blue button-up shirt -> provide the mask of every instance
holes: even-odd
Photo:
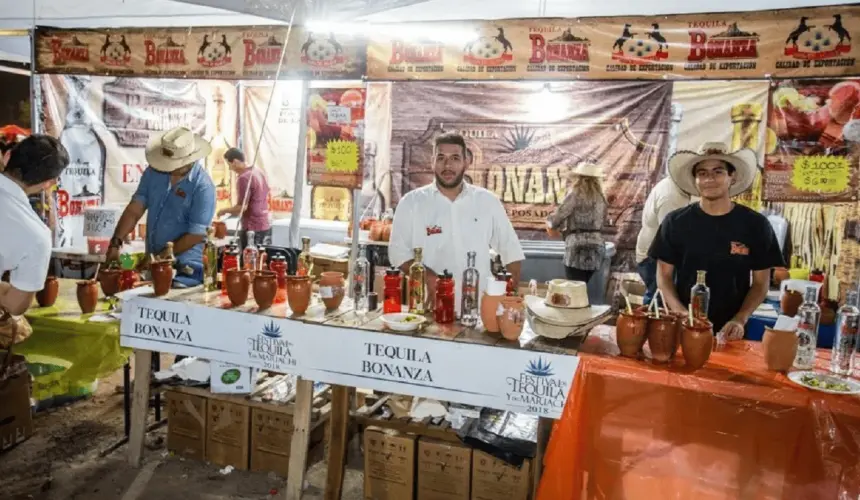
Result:
[[[142,203],[147,210],[146,252],[156,255],[165,249],[167,242],[174,242],[185,234],[205,235],[215,213],[216,201],[216,193],[214,183],[199,161],[184,178],[171,187],[170,175],[148,168],[144,171],[133,199]],[[177,272],[175,280],[184,286],[193,286],[201,284],[203,280],[203,242],[176,256]],[[190,274],[183,272],[186,268],[192,270]]]

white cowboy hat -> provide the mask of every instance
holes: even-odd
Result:
[[[735,196],[747,190],[751,187],[758,169],[756,155],[753,150],[746,148],[732,152],[728,152],[728,148],[724,143],[716,142],[706,142],[700,147],[698,152],[686,151],[678,151],[669,158],[668,165],[669,174],[679,188],[690,196],[699,196],[694,177],[694,167],[702,161],[711,159],[722,160],[733,166],[735,170],[734,177],[734,182],[729,189],[729,196]]]
[[[166,173],[172,172],[205,157],[210,153],[212,148],[208,141],[184,127],[177,127],[168,131],[151,136],[146,146],[145,156],[149,166],[158,171]]]
[[[586,161],[582,161],[575,166],[570,172],[570,175],[575,175],[589,177],[596,177],[600,178],[603,177],[603,172],[601,168],[596,164],[592,162]]]

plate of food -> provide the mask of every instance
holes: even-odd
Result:
[[[417,330],[426,320],[426,318],[420,315],[409,313],[390,313],[382,316],[381,318],[385,326],[392,330],[402,332],[408,332]]]
[[[788,377],[792,382],[810,389],[833,394],[842,394],[855,395],[860,394],[860,383],[856,380],[818,372],[808,371],[789,372]]]

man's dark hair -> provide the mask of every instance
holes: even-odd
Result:
[[[240,149],[236,148],[229,148],[224,154],[224,159],[229,163],[236,160],[243,162],[245,161],[245,157],[243,153]]]
[[[466,160],[467,150],[466,144],[464,138],[460,134],[452,133],[446,133],[436,137],[434,145],[437,149],[440,144],[451,144],[460,146],[462,148],[464,160],[465,158]]]
[[[34,186],[46,181],[57,179],[70,162],[69,154],[66,149],[56,138],[46,135],[33,135],[26,138],[12,148],[5,172],[21,181],[28,186]]]

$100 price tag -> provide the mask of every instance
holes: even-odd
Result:
[[[793,187],[800,191],[823,193],[839,193],[848,189],[851,175],[850,163],[848,158],[839,156],[805,156],[794,159],[791,181]]]

